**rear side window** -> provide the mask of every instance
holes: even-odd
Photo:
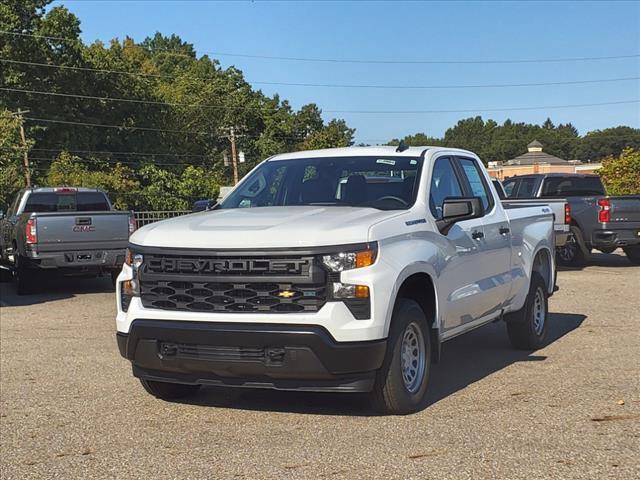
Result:
[[[450,158],[438,158],[434,164],[429,196],[429,205],[432,215],[437,219],[442,219],[442,214],[443,202],[448,197],[459,197],[463,196],[461,186],[456,174]]]
[[[577,196],[606,195],[605,190],[599,177],[547,177],[544,182],[541,197],[564,197]]]
[[[464,174],[468,182],[472,195],[481,199],[483,207],[484,213],[487,213],[493,206],[493,198],[484,179],[476,161],[475,160],[464,158],[459,159]]]
[[[31,212],[44,213],[74,211],[109,211],[109,205],[103,193],[95,192],[62,193],[50,192],[37,192],[29,195],[24,210],[25,213],[33,213]]]

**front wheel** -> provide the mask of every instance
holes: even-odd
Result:
[[[159,399],[168,400],[178,399],[193,395],[199,390],[200,385],[194,385],[173,383],[150,380],[140,379],[141,384],[147,392]]]
[[[629,246],[622,248],[625,253],[628,259],[632,264],[636,265],[640,265],[640,245],[636,245],[632,246]]]
[[[390,414],[408,414],[422,409],[426,404],[426,395],[431,363],[431,353],[430,330],[425,314],[417,302],[407,299],[400,299],[395,307],[391,322],[386,355],[381,368],[377,373],[373,391],[371,395],[374,408],[381,413]]]
[[[525,303],[521,310],[506,315],[505,319],[507,323],[507,332],[511,343],[514,348],[522,350],[533,350],[541,348],[545,344],[547,328],[548,296],[545,282],[540,274],[533,272],[531,280],[530,287]]]

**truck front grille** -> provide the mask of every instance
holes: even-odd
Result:
[[[267,312],[271,313],[316,312],[326,303],[327,285],[270,283],[255,282],[245,283],[194,282],[174,281],[150,281],[142,280],[141,285],[141,298],[144,308],[157,308],[167,310],[175,310],[199,312],[223,312],[244,313]]]

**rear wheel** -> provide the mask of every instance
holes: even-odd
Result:
[[[393,313],[386,354],[381,369],[377,372],[374,388],[371,394],[373,407],[381,413],[392,414],[408,414],[422,409],[426,404],[426,395],[431,363],[430,329],[425,314],[417,302],[407,299],[399,299]]]
[[[557,248],[556,253],[558,263],[564,266],[579,267],[585,265],[587,250],[585,246],[581,231],[578,227],[571,226],[571,233],[565,245]]]
[[[145,390],[152,395],[160,399],[169,400],[174,399],[178,399],[193,395],[199,390],[200,385],[193,385],[154,381],[152,380],[140,379],[140,381]]]
[[[623,248],[624,251],[629,261],[635,265],[640,265],[640,245],[637,245],[633,246],[628,246]]]
[[[521,310],[506,315],[505,319],[507,323],[507,332],[512,346],[517,349],[528,350],[533,350],[541,348],[545,342],[547,329],[548,295],[545,282],[540,274],[533,272],[531,280],[530,287],[524,306]]]

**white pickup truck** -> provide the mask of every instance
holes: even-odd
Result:
[[[132,235],[126,262],[117,282],[117,341],[121,354],[132,362],[133,372],[149,393],[164,399],[191,395],[202,385],[214,385],[318,391],[369,392],[374,406],[384,413],[405,414],[424,408],[431,363],[438,361],[443,342],[490,322],[504,318],[513,347],[534,350],[544,345],[547,326],[547,298],[554,291],[555,271],[553,214],[547,205],[504,208],[480,159],[473,152],[443,147],[397,147],[357,147],[289,153],[271,157],[252,170],[220,204],[209,210],[141,227]]]

